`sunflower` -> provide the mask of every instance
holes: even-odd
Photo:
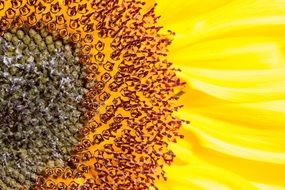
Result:
[[[283,28],[284,2],[264,0],[256,1],[223,0],[218,2],[208,1],[159,1],[157,6],[156,1],[125,0],[8,0],[0,0],[0,23],[1,27],[0,48],[1,61],[0,76],[1,159],[0,189],[140,189],[284,189],[284,134],[282,100],[285,94],[282,90],[283,68],[282,36]]]

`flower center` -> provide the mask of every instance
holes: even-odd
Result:
[[[65,40],[62,40],[55,35],[49,34],[44,28],[39,31],[29,28],[24,28],[18,29],[12,29],[4,33],[0,40],[0,149],[0,189],[16,189],[22,186],[32,187],[37,178],[43,171],[45,167],[65,166],[64,165],[72,151],[72,147],[79,142],[79,131],[82,127],[85,119],[83,115],[84,109],[81,104],[83,96],[86,93],[88,84],[85,80],[86,74],[86,69],[80,65],[78,56],[79,48]]]

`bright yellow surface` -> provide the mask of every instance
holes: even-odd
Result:
[[[168,182],[157,182],[162,190],[196,190],[204,189],[215,190],[248,189],[277,190],[285,189],[285,53],[285,0],[189,0],[159,0],[157,13],[162,15],[161,23],[168,29],[175,31],[176,35],[170,53],[170,61],[174,62],[175,66],[182,69],[180,76],[189,83],[186,92],[180,102],[186,106],[177,115],[192,122],[190,125],[185,125],[182,130],[185,135],[185,139],[171,145],[177,156],[174,164],[167,169]]]

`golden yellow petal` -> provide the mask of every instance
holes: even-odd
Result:
[[[162,23],[177,33],[170,51],[170,60],[183,71],[177,74],[189,83],[185,89],[186,93],[179,102],[185,106],[176,116],[189,120],[192,124],[183,126],[182,132],[186,138],[171,146],[177,155],[173,167],[166,169],[169,180],[165,183],[160,182],[159,186],[166,190],[181,189],[248,189],[276,190],[285,189],[285,122],[284,118],[285,114],[285,74],[284,50],[285,40],[284,36],[285,28],[285,1],[273,0],[261,0],[257,1],[249,0],[219,1],[185,1],[179,0],[172,3],[164,1],[158,5],[158,11],[162,13]],[[171,13],[167,16],[163,16],[167,13]]]
[[[190,0],[192,1],[187,0],[171,1],[171,4],[170,1],[164,0],[166,1],[158,1],[158,7],[157,12],[159,12],[162,16],[162,20],[161,18],[160,22],[164,22],[167,24],[177,24],[186,20],[205,13],[207,12],[211,12],[233,1],[234,0],[218,0],[220,1],[206,0],[202,1],[198,0]]]
[[[205,41],[182,48],[178,50],[174,49],[170,55],[171,59],[174,59],[176,64],[180,66],[186,66],[191,68],[214,69],[229,70],[233,69],[238,70],[249,70],[264,69],[279,68],[284,66],[284,42],[285,38],[283,36],[279,37],[273,37],[234,37],[222,38],[211,40]]]
[[[175,48],[187,47],[188,45],[208,40],[219,38],[245,36],[262,36],[266,33],[266,36],[274,36],[277,34],[281,35],[284,30],[284,16],[285,12],[284,8],[285,2],[283,1],[275,0],[271,1],[267,0],[254,1],[248,0],[247,1],[241,0],[236,0],[217,9],[198,16],[192,17],[183,22],[178,22],[170,25],[171,28],[175,28],[178,35],[178,38],[175,43]],[[201,1],[200,6],[207,6],[207,1]],[[186,2],[185,7],[189,6]],[[178,13],[172,15],[178,15]]]

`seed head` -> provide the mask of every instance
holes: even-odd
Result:
[[[67,161],[72,151],[72,147],[79,142],[78,133],[83,126],[82,120],[83,114],[81,101],[88,85],[85,79],[81,77],[87,71],[78,64],[78,50],[70,44],[67,39],[60,40],[55,33],[49,34],[44,28],[39,31],[32,28],[24,28],[16,29],[14,28],[4,33],[0,40],[0,83],[0,118],[1,122],[0,127],[0,165],[4,167],[0,176],[0,189],[15,189],[25,186],[29,187],[34,184],[39,175],[43,173],[45,167],[63,167]]]

